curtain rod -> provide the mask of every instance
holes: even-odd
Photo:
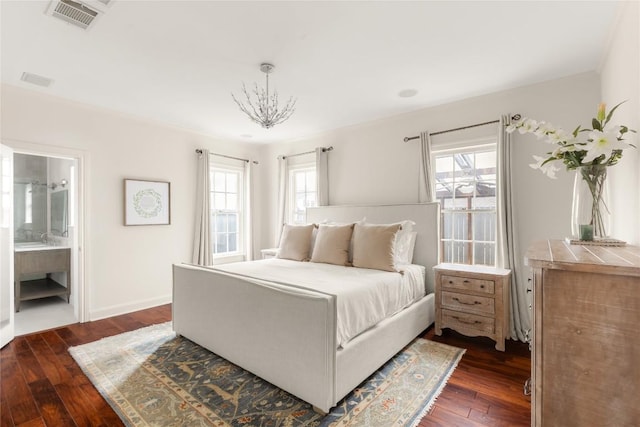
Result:
[[[311,154],[315,153],[315,150],[311,150],[313,151],[308,151],[306,152],[289,155],[285,156],[285,155],[278,156],[278,159],[283,159],[291,157],[295,157],[305,155]],[[328,146],[330,147],[323,147],[322,150],[324,152],[332,151],[333,150],[333,146]]]
[[[499,120],[490,121],[471,125],[450,129],[436,132],[429,134],[432,136],[463,130],[487,125],[492,124],[499,123]],[[421,136],[414,136],[412,137],[405,137],[403,142],[408,142],[415,139],[419,139]],[[520,114],[515,114],[510,118],[513,120],[520,120],[521,116]]]
[[[250,160],[221,154],[211,152],[208,154],[236,160],[247,162],[250,162]],[[203,153],[203,149],[196,149],[195,152],[200,155]],[[254,161],[251,162],[254,164],[259,164],[259,162],[254,160]]]

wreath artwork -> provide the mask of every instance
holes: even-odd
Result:
[[[125,179],[124,184],[125,202],[124,225],[166,225],[170,224],[170,182],[137,180]]]
[[[145,189],[136,193],[134,197],[134,209],[142,218],[150,218],[158,216],[162,208],[161,194],[152,189]]]

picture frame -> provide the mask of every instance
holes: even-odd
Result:
[[[170,225],[170,182],[132,179],[124,179],[124,226],[151,225]]]

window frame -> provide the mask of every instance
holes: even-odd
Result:
[[[210,220],[211,250],[214,264],[242,261],[246,259],[246,246],[245,242],[246,230],[246,208],[247,204],[245,192],[245,185],[246,175],[244,166],[232,165],[225,162],[217,162],[212,159],[210,162],[209,173],[210,186],[209,193],[210,197],[209,214]],[[237,199],[237,210],[221,209],[214,209],[215,193],[222,193],[215,190],[215,172],[237,174],[238,178]],[[218,234],[216,229],[217,225],[216,218],[216,214],[228,214],[233,213],[238,215],[237,226],[237,235],[236,250],[232,252],[224,252],[216,253],[216,245]],[[227,191],[226,177],[224,194],[234,194]],[[226,234],[229,234],[227,229]]]
[[[440,224],[440,240],[439,261],[456,264],[496,266],[497,256],[497,210],[498,194],[501,184],[498,180],[497,167],[497,137],[491,137],[466,142],[459,141],[449,144],[433,147],[431,155],[432,175],[434,186],[434,201],[438,201],[441,205]],[[437,157],[460,154],[476,154],[490,151],[494,152],[496,163],[494,205],[491,209],[482,209],[474,208],[471,204],[477,193],[477,173],[474,177],[474,184],[473,195],[468,197],[467,208],[445,208],[444,198],[438,198],[436,185],[438,181],[436,177],[437,169]],[[474,215],[492,213],[493,240],[481,240],[476,238],[474,226]],[[454,213],[467,215],[466,227],[466,238],[456,238],[454,220],[451,221],[451,232],[449,238],[445,238],[445,215]],[[493,244],[492,264],[476,263],[476,244]],[[455,259],[453,252],[455,242],[461,242],[466,246],[464,258],[469,262],[461,262]],[[447,258],[446,242],[451,242],[452,258]],[[477,169],[474,161],[474,171]],[[455,200],[455,196],[450,200]]]
[[[313,207],[317,206],[317,170],[315,162],[308,162],[295,165],[289,167],[288,174],[288,188],[287,215],[286,222],[290,224],[303,225],[307,223],[306,218],[306,210],[305,213],[305,218],[303,222],[295,222],[296,214],[296,194],[297,196],[295,177],[297,173],[305,173],[313,172],[316,180],[316,185],[313,189],[313,191],[308,191],[305,184],[305,203],[307,200],[307,194],[311,193],[315,193],[315,204],[311,205],[305,204],[305,209],[308,207]]]

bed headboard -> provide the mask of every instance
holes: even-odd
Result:
[[[404,220],[411,220],[415,222],[414,230],[417,234],[413,263],[426,266],[427,292],[434,292],[434,273],[432,268],[439,262],[439,250],[440,210],[439,203],[433,203],[384,205],[327,206],[307,208],[307,222],[321,223],[326,220],[340,222],[354,222],[366,218],[366,222],[375,224],[394,223]]]

